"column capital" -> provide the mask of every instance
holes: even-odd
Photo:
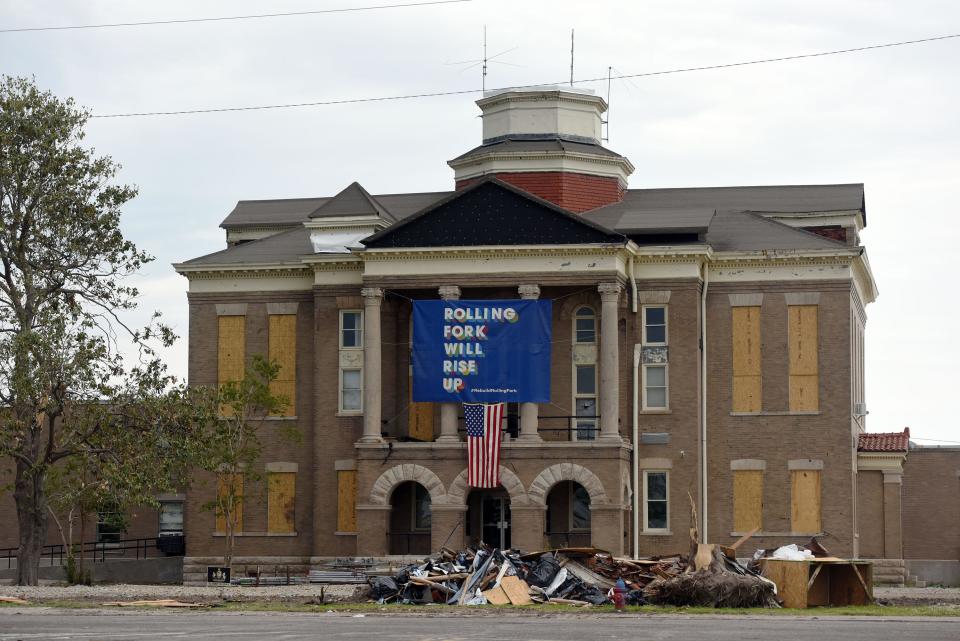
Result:
[[[461,290],[459,286],[453,285],[445,285],[438,288],[439,295],[442,300],[459,300],[461,296]]]
[[[518,288],[518,292],[521,299],[530,300],[534,300],[540,298],[540,287],[536,284],[521,284]]]
[[[597,289],[600,294],[602,302],[613,302],[618,300],[620,294],[624,287],[619,282],[613,281],[615,282],[605,282],[599,283]]]
[[[361,295],[364,299],[365,305],[380,305],[384,296],[384,291],[382,288],[374,287],[365,287],[361,289]]]

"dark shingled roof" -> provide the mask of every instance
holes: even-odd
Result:
[[[576,153],[590,154],[615,158],[621,158],[621,155],[598,144],[564,140],[560,138],[549,138],[547,139],[506,139],[481,145],[455,158],[449,162],[454,162],[490,152],[515,153],[550,152],[560,152],[564,151]]]
[[[707,243],[716,251],[788,250],[849,248],[845,244],[772,220],[751,212],[735,211],[718,211],[711,221],[706,238]]]
[[[356,180],[331,199],[321,205],[310,214],[310,218],[345,216],[377,216],[392,221],[396,221],[395,217],[383,208]]]
[[[852,211],[861,211],[865,217],[864,192],[863,183],[850,184],[681,188],[647,189],[630,189],[625,192],[623,201],[593,210],[583,215],[605,226],[613,228],[625,213],[639,212],[649,216],[665,218],[672,212],[699,210],[736,210],[763,213],[802,213]]]
[[[184,266],[251,264],[280,264],[287,263],[301,265],[300,257],[315,253],[310,238],[311,230],[301,226],[262,239],[233,246],[223,250],[183,262]]]
[[[910,433],[909,428],[905,428],[903,432],[891,433],[863,433],[858,435],[858,451],[867,452],[906,452],[909,447],[909,443]]]
[[[705,240],[717,251],[833,249],[848,247],[842,243],[765,218],[762,213],[803,213],[849,211],[864,212],[863,184],[835,185],[773,186],[627,190],[623,201],[582,214],[577,218],[607,232],[634,234],[706,233]],[[182,265],[262,263],[298,263],[300,256],[314,253],[309,231],[298,226],[314,217],[373,213],[395,223],[383,235],[414,214],[422,213],[458,193],[453,191],[370,196],[358,183],[353,183],[335,197],[274,200],[240,201],[220,226],[227,228],[260,225],[290,226],[294,229],[188,261]],[[479,148],[501,145],[526,145],[530,148],[547,145],[563,145],[570,149],[603,147],[584,143],[555,140],[509,140]]]
[[[221,223],[221,228],[233,228],[251,225],[265,225],[292,226],[309,220],[311,215],[333,199],[332,197],[307,198],[271,200],[247,200],[239,201],[234,208]],[[396,220],[404,218],[443,198],[452,191],[375,195],[371,197]]]

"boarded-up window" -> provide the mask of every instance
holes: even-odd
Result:
[[[434,419],[433,404],[424,402],[411,402],[409,406],[409,434],[410,438],[420,441],[424,441],[428,442],[433,440],[434,424]]]
[[[734,470],[733,478],[734,532],[748,532],[756,528],[762,528],[763,494],[763,470]]]
[[[271,393],[277,396],[284,396],[287,400],[287,404],[281,414],[285,416],[296,416],[296,314],[269,315],[269,359],[276,362],[279,366],[277,378],[270,384]]]
[[[296,532],[295,523],[295,494],[296,472],[268,472],[267,477],[268,490],[267,505],[267,533],[292,533]]]
[[[218,493],[215,528],[217,532],[226,532],[227,526],[226,516],[228,512],[232,514],[233,531],[238,532],[243,531],[243,512],[244,480],[242,472],[234,474],[219,474],[218,479]]]
[[[732,409],[736,412],[760,412],[762,408],[760,319],[761,308],[757,306],[732,307],[733,351],[733,398]]]
[[[222,385],[227,382],[238,381],[244,379],[245,369],[245,316],[218,316],[218,384]],[[225,416],[232,415],[232,408],[223,405],[220,412]]]
[[[817,470],[792,470],[791,475],[791,531],[799,533],[817,533],[821,531],[821,472]]]
[[[356,509],[357,482],[355,470],[341,470],[337,472],[338,482],[338,509],[337,530],[341,532],[357,532]]]
[[[814,305],[797,305],[788,307],[789,382],[789,407],[791,411],[815,411],[819,409],[818,388],[819,384],[818,367],[818,307]]]

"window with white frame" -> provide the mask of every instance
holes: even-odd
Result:
[[[668,371],[668,345],[667,309],[666,305],[644,305],[642,309],[642,344],[643,348],[642,371],[642,390],[641,401],[643,410],[665,410],[669,408]]]
[[[159,534],[162,536],[166,534],[183,534],[184,512],[184,502],[179,500],[175,501],[161,501],[159,508]]]
[[[644,345],[667,345],[667,315],[665,306],[643,306],[643,339],[642,341]]]
[[[653,470],[645,470],[643,474],[643,532],[669,532],[669,475],[667,471]]]
[[[340,349],[358,349],[363,347],[363,312],[359,310],[340,310]]]
[[[576,440],[596,440],[597,420],[596,416],[597,404],[596,364],[578,364],[574,366],[575,372],[575,396],[574,400],[575,406]]]
[[[358,369],[342,369],[340,381],[340,410],[346,412],[358,412],[362,410],[362,370]]]
[[[643,366],[643,396],[642,400],[644,409],[668,409],[667,364],[658,365],[647,364]]]
[[[574,342],[580,344],[592,344],[596,342],[596,316],[594,310],[587,306],[583,306],[576,309],[574,320]]]

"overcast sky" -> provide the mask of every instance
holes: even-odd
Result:
[[[483,25],[487,25],[490,55],[513,48],[490,66],[487,87],[565,81],[569,76],[570,28],[576,28],[576,78],[605,77],[608,67],[625,74],[791,55],[960,33],[960,4],[954,1],[686,0],[639,1],[477,0],[457,4],[284,18],[88,30],[0,33],[0,74],[33,75],[40,86],[76,100],[99,114],[284,103],[477,89],[481,71],[444,63],[481,58]],[[635,163],[632,188],[865,182],[868,226],[863,235],[881,295],[867,310],[867,396],[870,431],[894,431],[910,425],[913,436],[960,442],[953,399],[960,349],[954,336],[958,306],[951,266],[960,230],[960,82],[960,38],[932,43],[797,61],[616,81],[612,88],[609,146]],[[122,181],[139,185],[140,195],[124,209],[124,232],[158,259],[138,278],[144,311],[159,309],[185,339],[187,328],[186,282],[169,264],[223,248],[224,236],[218,225],[237,200],[332,195],[355,179],[373,193],[452,189],[453,173],[444,162],[480,143],[477,93],[448,97],[250,112],[91,120],[87,142],[123,163]],[[0,0],[0,28],[47,26],[220,16],[390,4],[401,0],[168,1],[164,3],[94,0],[51,2]],[[166,355],[173,371],[186,375],[186,340]],[[604,83],[581,84],[605,92]]]

